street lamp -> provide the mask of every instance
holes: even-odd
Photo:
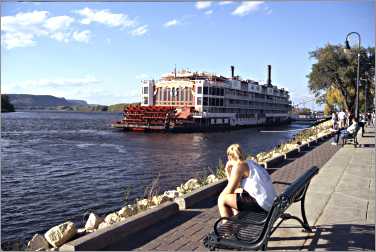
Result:
[[[345,43],[345,47],[344,52],[347,54],[349,54],[351,49],[349,43],[348,39],[350,35],[355,34],[358,36],[358,53],[357,57],[358,61],[357,69],[357,73],[356,92],[356,106],[355,111],[356,119],[359,120],[359,84],[360,62],[360,51],[361,37],[359,33],[355,32],[351,32],[347,34]]]

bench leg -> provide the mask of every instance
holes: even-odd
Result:
[[[303,224],[302,225],[305,231],[308,232],[312,232],[312,230],[309,225],[306,217],[305,208],[305,193],[304,196],[301,201],[301,211],[303,220]]]

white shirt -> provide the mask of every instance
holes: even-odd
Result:
[[[355,123],[352,123],[351,126],[350,126],[345,130],[351,134],[354,133],[355,130],[357,126],[357,125],[356,121]]]
[[[271,178],[265,169],[253,161],[251,160],[247,160],[247,163],[250,170],[249,173],[249,177],[242,179],[241,183],[241,187],[251,195],[264,210],[269,211],[273,204],[274,200],[277,195],[273,186]]]
[[[345,112],[342,111],[338,113],[338,119],[340,120],[344,120],[346,116]]]

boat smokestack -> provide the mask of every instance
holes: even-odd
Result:
[[[272,85],[271,82],[271,65],[268,65],[268,76],[267,83],[268,85]]]
[[[234,66],[231,66],[231,78],[234,79]]]

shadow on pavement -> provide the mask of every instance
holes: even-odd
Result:
[[[164,221],[158,224],[154,225],[146,230],[141,231],[131,235],[127,237],[124,241],[120,241],[109,246],[102,250],[109,251],[127,251],[135,249],[142,246],[150,241],[176,227],[202,213],[201,211],[180,211],[177,215],[167,221]]]
[[[375,250],[375,225],[343,224],[336,225],[326,225],[316,226],[313,233],[309,234],[307,240],[304,246],[293,246],[285,245],[287,246],[269,247],[268,245],[268,250],[307,250],[311,251],[316,250],[341,251],[358,250]],[[291,241],[291,244],[297,244],[297,241],[307,238],[307,237],[272,237],[270,241]]]

